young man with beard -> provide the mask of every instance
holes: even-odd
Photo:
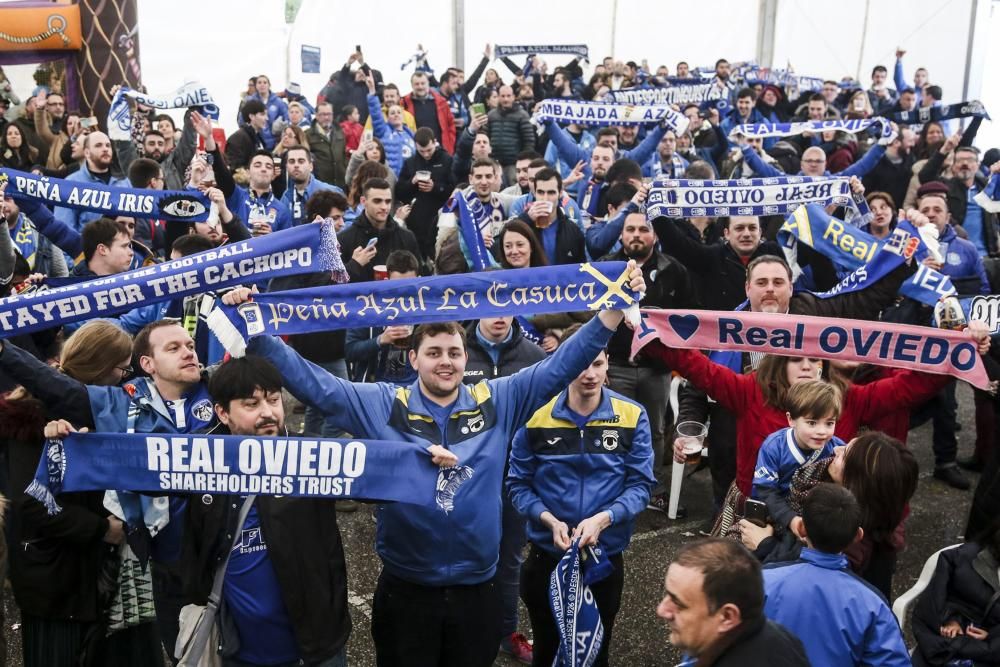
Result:
[[[456,321],[422,325],[415,329],[409,359],[419,378],[409,388],[345,382],[302,360],[276,337],[254,337],[248,345],[249,352],[267,357],[279,368],[289,389],[300,399],[326,412],[337,425],[357,437],[438,445],[433,461],[457,466],[440,474],[440,505],[433,508],[397,502],[379,506],[376,549],[384,565],[373,601],[372,632],[380,667],[422,664],[449,667],[486,667],[494,663],[501,637],[501,606],[494,580],[500,544],[501,492],[508,443],[516,431],[539,408],[590,364],[624,318],[620,310],[603,310],[547,359],[511,376],[469,385],[462,385],[467,358],[464,330]],[[223,297],[230,306],[248,301],[252,292],[241,287]],[[632,290],[643,291],[642,273],[632,263],[626,279]]]
[[[306,215],[306,205],[311,196],[317,191],[332,191],[344,195],[343,191],[338,187],[321,181],[313,175],[313,157],[309,149],[303,146],[297,145],[287,149],[285,154],[286,168],[291,187],[286,188],[281,200],[291,213],[292,226],[297,226],[309,221]]]
[[[391,186],[385,179],[373,178],[365,183],[361,199],[364,210],[352,225],[339,233],[338,237],[341,247],[341,255],[350,277],[350,282],[361,282],[374,280],[374,266],[384,264],[391,253],[396,250],[408,250],[420,260],[422,256],[418,242],[413,232],[400,225],[390,214],[393,198]],[[375,238],[374,244],[369,243]]]
[[[129,188],[127,179],[115,177],[111,173],[112,155],[112,147],[110,138],[102,132],[91,132],[83,139],[83,153],[84,159],[79,170],[68,176],[66,180],[88,184],[98,184]],[[83,211],[65,207],[55,207],[54,212],[56,218],[79,232],[87,222],[101,217],[101,213],[94,211]]]
[[[634,260],[641,268],[648,288],[641,302],[641,307],[665,309],[698,309],[702,307],[697,297],[697,292],[687,269],[675,259],[657,250],[658,240],[651,224],[640,211],[625,216],[621,237],[622,249],[601,259],[608,261]],[[665,420],[671,377],[659,366],[639,358],[631,360],[632,331],[622,324],[612,337],[607,349],[609,365],[607,373],[612,388],[622,395],[640,403],[648,414],[654,458],[652,472],[659,477],[664,464],[671,460],[670,452],[665,453]]]
[[[585,261],[585,241],[583,233],[573,221],[568,219],[560,204],[562,193],[562,179],[558,172],[551,168],[545,168],[538,171],[533,178],[534,190],[534,199],[518,218],[530,226],[539,239],[550,264],[567,264]]]

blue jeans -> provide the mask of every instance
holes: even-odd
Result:
[[[329,438],[343,437],[343,431],[330,423],[322,412],[311,406],[306,405],[304,419],[304,435]],[[339,359],[335,361],[315,364],[334,375],[343,379],[348,379],[346,361],[345,359]]]
[[[322,662],[311,666],[312,667],[347,667],[347,659],[346,646],[338,654]],[[231,659],[223,658],[223,667],[266,667],[262,666],[243,662],[236,659]],[[296,661],[280,665],[266,666],[267,667],[300,667],[307,664],[303,661]]]
[[[502,636],[506,637],[517,631],[520,572],[524,561],[523,550],[526,543],[526,519],[519,514],[510,501],[508,494],[504,490],[503,497],[502,530],[497,571],[495,578],[502,603]]]

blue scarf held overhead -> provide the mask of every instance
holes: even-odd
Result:
[[[215,120],[219,119],[219,109],[211,95],[204,86],[196,82],[187,82],[171,93],[155,96],[131,89],[126,86],[121,87],[116,93],[109,108],[107,125],[109,137],[113,140],[130,140],[133,121],[129,101],[154,109],[196,108],[204,115]]]
[[[408,442],[317,439],[280,436],[244,436],[201,434],[153,434],[73,433],[63,439],[49,439],[27,493],[45,505],[51,515],[60,511],[56,496],[65,493],[121,488],[154,494],[216,494],[348,498],[436,505],[439,469],[422,446]]]
[[[824,78],[798,75],[789,70],[762,68],[755,65],[745,69],[742,73],[742,77],[746,86],[774,84],[783,87],[793,87],[801,92],[822,90]]]
[[[937,122],[966,117],[978,117],[991,119],[984,106],[979,100],[972,100],[952,104],[929,107],[921,107],[914,111],[907,111],[885,114],[888,119],[899,124],[925,124],[929,122]]]
[[[701,103],[706,101],[728,99],[730,90],[722,88],[713,83],[671,86],[666,88],[652,88],[611,91],[605,99],[606,102],[620,104],[666,105],[696,103]]]
[[[598,547],[588,547],[584,556],[577,537],[572,543],[550,576],[549,596],[551,608],[560,637],[558,653],[552,667],[590,667],[598,658],[604,637],[604,630],[597,605],[590,587],[608,575],[614,569]]]
[[[821,133],[825,131],[838,131],[852,133],[858,133],[874,129],[879,133],[879,143],[891,143],[895,135],[890,124],[885,118],[876,117],[867,119],[858,119],[807,121],[787,123],[751,123],[734,126],[729,133],[730,140],[739,135],[750,138],[760,138],[796,136],[806,132],[815,133]]]
[[[855,271],[826,295],[830,296],[847,291],[859,290],[879,280],[896,268],[900,262],[881,258],[885,249],[892,256],[906,258],[912,256],[919,262],[926,256],[928,251],[915,227],[906,220],[900,220],[896,228],[886,240],[882,241],[829,215],[818,205],[811,204],[802,207],[789,216],[777,235],[778,242],[788,249],[796,242],[803,242],[839,265]],[[933,307],[942,298],[955,295],[956,290],[948,277],[920,263],[917,272],[901,285],[899,293]]]
[[[562,123],[572,123],[588,126],[626,126],[663,123],[677,134],[682,134],[687,128],[689,121],[683,114],[675,111],[666,104],[639,105],[624,103],[614,103],[592,102],[556,98],[543,100],[535,106],[532,121],[539,123],[550,120]]]
[[[302,226],[206,251],[175,260],[126,272],[0,299],[0,338],[42,330],[77,321],[109,316],[143,306],[273,277],[333,269],[333,258],[336,253],[336,237],[331,223],[316,223]]]
[[[537,55],[566,54],[575,56],[589,62],[589,50],[587,45],[583,44],[578,44],[574,45],[495,45],[494,50],[495,58],[500,58],[519,55]]]
[[[780,177],[728,180],[697,180],[660,177],[655,179],[646,203],[647,217],[651,220],[661,216],[676,218],[731,216],[760,216],[789,214],[804,204],[815,203],[855,206],[848,178],[840,177],[784,176]]]
[[[624,262],[601,262],[530,268],[327,286],[255,295],[252,301],[236,306],[218,306],[208,317],[209,326],[230,353],[239,357],[245,353],[246,341],[253,336],[295,334],[349,328],[392,325],[416,325],[433,322],[616,308],[637,308],[639,295],[628,288],[627,267]]]
[[[118,187],[95,183],[54,178],[8,169],[0,169],[0,185],[7,184],[6,195],[38,201],[51,206],[59,206],[81,210],[98,212],[108,217],[125,216],[134,216],[180,222],[200,222],[208,219],[210,204],[206,196],[195,190],[174,191]]]

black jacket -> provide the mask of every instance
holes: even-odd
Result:
[[[545,358],[546,354],[539,346],[524,337],[520,326],[515,318],[512,323],[513,332],[511,338],[499,346],[500,353],[496,365],[482,345],[476,333],[478,321],[473,322],[466,328],[466,345],[468,356],[463,381],[468,384],[474,384],[482,380],[509,376]]]
[[[655,250],[653,256],[643,264],[642,269],[647,288],[641,302],[641,308],[672,309],[697,309],[701,307],[694,284],[688,271],[679,261]],[[627,364],[630,356],[633,332],[623,321],[613,335],[608,345],[609,358],[613,363]],[[623,249],[605,257],[601,261],[629,261]]]
[[[678,260],[691,272],[697,286],[703,307],[710,310],[733,310],[746,299],[746,265],[728,243],[723,242],[709,245],[700,242],[682,226],[688,223],[660,216],[652,222],[663,250]],[[780,246],[770,241],[764,241],[751,256],[751,260],[763,255],[775,255],[784,259]]]
[[[395,250],[407,250],[414,254],[420,262],[423,258],[415,236],[411,231],[402,227],[390,217],[382,231],[377,231],[362,212],[351,226],[338,233],[342,257],[352,283],[374,280],[374,265],[384,265],[388,256]],[[367,245],[369,240],[378,237],[375,257],[364,267],[352,259],[352,253],[359,247]]]
[[[347,604],[347,580],[345,559],[333,500],[328,499],[258,496],[255,501],[260,520],[261,529],[302,656],[307,665],[316,664],[333,657],[345,646],[351,630],[351,621]],[[186,513],[180,569],[183,574],[185,603],[206,604],[217,568],[228,555],[233,542],[242,501],[238,495],[190,495]],[[228,435],[226,427],[221,424],[210,432],[214,435]]]
[[[891,161],[887,155],[882,157],[875,167],[862,178],[866,193],[879,192],[886,192],[892,196],[897,209],[902,207],[908,187],[913,175],[912,168],[915,161],[913,154],[909,153],[897,164]]]
[[[227,138],[225,150],[226,163],[231,170],[235,170],[241,167],[248,167],[250,158],[254,151],[264,148],[263,141],[259,134],[248,125],[244,125]]]
[[[957,548],[944,551],[940,556],[932,579],[916,605],[912,620],[912,629],[922,658],[930,665],[943,665],[953,659],[972,659],[976,665],[1000,665],[1000,583],[997,558],[974,541]],[[985,641],[977,640],[964,635],[951,639],[941,636],[940,627],[953,620],[959,622],[964,629],[967,624],[972,623],[990,633]]]
[[[809,667],[810,663],[801,641],[783,626],[765,618],[760,621],[738,629],[739,635],[719,656],[711,660],[697,663],[701,667]]]
[[[46,619],[91,622],[100,621],[104,610],[97,591],[98,575],[105,560],[118,558],[116,547],[102,541],[109,527],[108,512],[103,506],[104,492],[84,492],[59,495],[60,513],[51,516],[42,504],[23,492],[32,480],[43,452],[42,428],[50,417],[40,402],[32,399],[12,401],[0,399],[0,431],[5,435],[0,441],[8,453],[9,461],[10,487],[15,490],[7,514],[9,525],[10,578],[15,598],[22,612]]]
[[[448,199],[454,188],[452,173],[452,158],[444,149],[438,147],[429,160],[425,160],[418,152],[405,160],[396,183],[395,193],[397,200],[402,203],[413,202],[413,207],[407,219],[407,225],[417,237],[422,253],[426,256],[433,255],[437,232],[438,213]],[[417,171],[430,171],[434,187],[428,192],[420,191],[412,181]]]
[[[528,113],[516,103],[512,108],[507,110],[498,108],[489,111],[487,128],[490,136],[493,157],[503,166],[513,165],[516,161],[516,155],[522,151],[533,149],[535,145],[535,134]]]
[[[556,208],[558,221],[552,224],[558,224],[556,236],[556,256],[550,259],[550,264],[573,264],[586,261],[585,246],[585,237],[575,222],[567,218],[561,209]],[[527,224],[535,233],[541,245],[542,242],[542,230],[536,226],[526,210],[517,218]]]

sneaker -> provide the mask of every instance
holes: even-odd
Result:
[[[968,490],[971,486],[970,482],[962,475],[957,466],[951,465],[949,466],[936,468],[933,474],[934,478],[944,482],[954,488],[961,490]]]
[[[502,639],[500,647],[500,652],[510,656],[519,663],[529,665],[532,663],[533,655],[533,650],[532,643],[522,634],[516,632]]]
[[[661,493],[650,497],[646,509],[667,514],[669,507],[669,493]],[[678,504],[677,515],[677,519],[682,519],[687,517],[687,509]]]
[[[966,458],[961,458],[956,461],[958,467],[968,471],[977,473],[982,472],[984,465],[982,462],[973,455]]]

